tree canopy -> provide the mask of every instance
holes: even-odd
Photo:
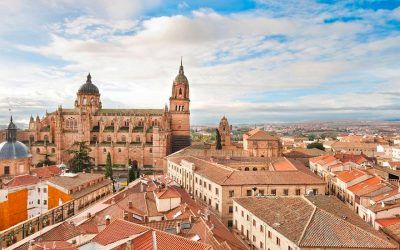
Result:
[[[71,158],[68,162],[69,168],[72,172],[76,173],[77,172],[82,172],[84,168],[86,171],[90,170],[93,166],[93,157],[90,156],[89,153],[91,150],[87,144],[86,146],[86,142],[74,142],[70,149],[67,150],[67,153],[72,156]]]
[[[309,144],[308,143],[307,148],[310,149],[315,148],[325,151],[325,149],[322,143],[316,142],[313,143]]]

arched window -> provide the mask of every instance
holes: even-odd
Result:
[[[107,141],[110,142],[111,142],[111,136],[109,134],[107,137]]]
[[[255,167],[253,167],[253,171],[257,171],[257,168]]]
[[[244,171],[245,169],[245,171],[249,171],[249,167],[245,167]]]
[[[94,99],[95,98],[91,97],[90,104],[94,104]]]
[[[118,152],[121,153],[122,152],[121,148],[118,148]]]
[[[121,137],[122,142],[126,142],[126,136],[124,135],[122,135],[122,139]]]
[[[182,89],[180,87],[179,92],[180,97],[182,94]]]
[[[84,106],[85,104],[86,106],[87,99],[86,101],[86,97],[83,97],[82,101]]]

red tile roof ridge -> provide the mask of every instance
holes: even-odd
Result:
[[[309,200],[304,198],[304,196],[301,198],[307,202],[313,207],[313,210],[310,217],[309,218],[306,224],[300,237],[299,238],[298,242],[295,243],[299,245],[302,240],[306,232],[308,227],[312,220],[312,219],[314,216],[317,209],[317,207],[314,203]]]

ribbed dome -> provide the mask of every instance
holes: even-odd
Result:
[[[93,84],[91,80],[91,77],[90,72],[87,77],[87,79],[86,83],[81,86],[78,91],[78,93],[93,94],[99,94],[99,89]]]
[[[18,141],[7,141],[0,143],[0,160],[7,159],[13,159],[26,158],[31,156],[27,147],[22,143]]]
[[[10,122],[7,129],[6,130],[6,141],[0,143],[0,160],[7,159],[11,159],[26,158],[31,156],[27,147],[22,143],[16,140],[17,134],[17,128],[15,124],[14,125],[12,117],[11,115]]]

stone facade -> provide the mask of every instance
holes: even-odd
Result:
[[[181,64],[178,75],[173,82],[172,93],[170,100],[170,109],[166,106],[162,109],[107,109],[102,107],[99,90],[92,82],[90,74],[88,75],[86,83],[78,90],[74,108],[67,109],[60,106],[56,111],[47,114],[42,118],[30,118],[28,130],[18,131],[18,138],[30,148],[33,164],[43,159],[45,154],[49,154],[51,159],[58,163],[67,162],[70,156],[66,151],[72,146],[75,141],[84,141],[90,144],[91,151],[90,155],[94,158],[95,165],[105,165],[107,153],[111,153],[112,160],[115,165],[127,165],[130,159],[138,167],[149,166],[162,167],[164,163],[163,158],[167,155],[190,145],[190,131],[189,84]]]

